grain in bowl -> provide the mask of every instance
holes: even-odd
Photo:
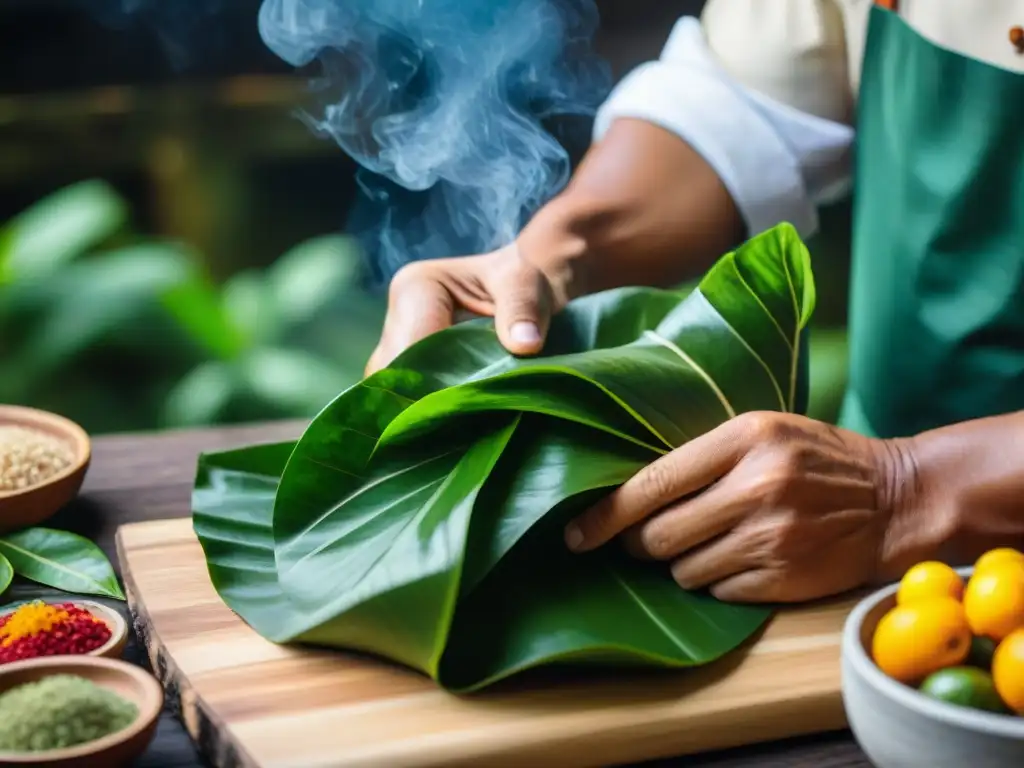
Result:
[[[69,467],[75,459],[73,448],[64,440],[46,432],[18,425],[0,424],[0,492],[22,490],[42,483]]]

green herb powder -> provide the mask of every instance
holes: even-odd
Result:
[[[65,748],[96,740],[126,727],[132,723],[139,713],[136,705],[82,677],[71,675],[53,675],[36,682],[23,684],[0,695],[0,751],[31,752]]]

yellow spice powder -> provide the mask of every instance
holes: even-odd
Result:
[[[15,610],[0,627],[0,648],[9,646],[21,638],[49,631],[55,626],[68,619],[69,615],[68,611],[60,607],[39,601],[35,601],[30,603],[24,604]]]

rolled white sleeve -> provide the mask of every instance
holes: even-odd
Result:
[[[817,207],[844,195],[850,186],[850,157],[854,132],[851,126],[805,112],[745,86],[724,70],[709,47],[699,19],[686,16],[678,21],[659,59],[638,67],[621,81],[597,113],[593,138],[600,139],[617,118],[631,118],[649,121],[681,137],[715,169],[735,201],[752,236],[784,221],[792,223],[805,238],[818,228]]]

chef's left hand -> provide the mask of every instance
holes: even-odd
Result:
[[[906,486],[895,441],[871,439],[803,416],[773,412],[744,413],[649,464],[602,501],[570,523],[565,532],[567,546],[578,552],[594,549],[621,533],[628,549],[636,556],[670,562],[674,579],[685,589],[708,588],[718,599],[740,602],[797,602],[834,594],[875,581],[882,569],[887,536],[897,500],[892,498],[894,489]]]

